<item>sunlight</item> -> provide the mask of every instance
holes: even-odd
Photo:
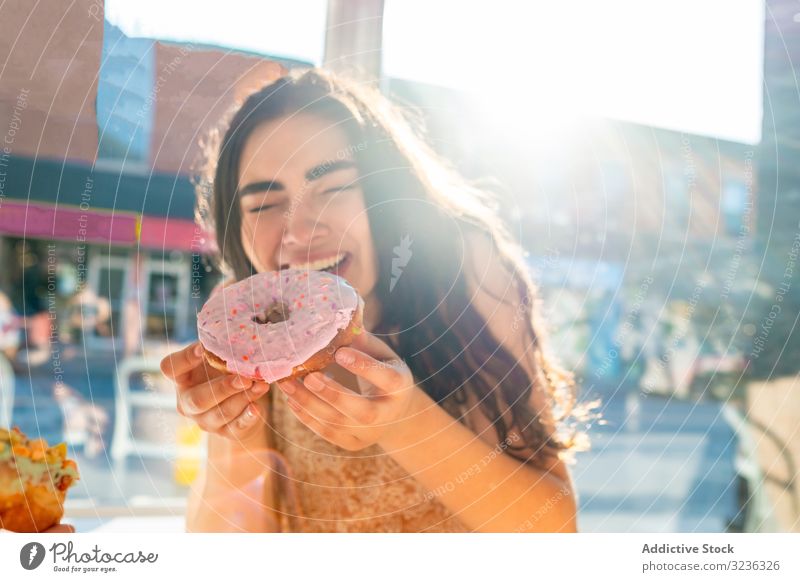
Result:
[[[257,3],[246,0],[227,0],[223,3],[216,0],[138,0],[132,3],[121,0],[106,0],[105,14],[108,21],[117,26],[128,36],[153,38],[215,45],[276,56],[283,56],[320,64],[324,50],[326,9],[326,0],[304,0],[300,2],[286,2],[279,0],[261,0]]]
[[[563,127],[554,119],[578,113],[611,118],[748,143],[758,143],[761,131],[764,0],[744,0],[734,3],[724,0],[608,0],[602,3],[580,0],[564,4],[543,2],[523,4],[509,0],[486,2],[447,0],[387,0],[384,23],[384,75],[465,90],[490,107],[497,103],[520,105],[519,111],[539,111],[537,120],[546,126]],[[324,49],[326,0],[295,2],[266,1],[256,5],[242,0],[230,0],[223,5],[210,0],[141,1],[134,3],[110,0],[106,4],[106,18],[129,35],[205,43],[321,63]]]
[[[523,5],[509,0],[496,0],[490,3],[443,0],[433,3],[422,0],[387,1],[384,30],[384,73],[390,76],[411,79],[459,89],[479,95],[484,102],[509,108],[509,100],[522,107],[517,112],[536,107],[546,123],[554,112],[595,115],[748,143],[758,143],[761,131],[764,0],[745,0],[734,4],[723,0],[677,0],[670,2],[651,0],[608,0],[602,3],[580,0],[568,4],[540,3]]]

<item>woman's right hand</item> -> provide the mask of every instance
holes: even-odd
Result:
[[[203,356],[203,349],[199,342],[195,342],[184,349],[165,356],[160,365],[162,372],[176,383],[177,391],[177,409],[180,414],[195,421],[202,430],[239,441],[253,435],[258,429],[260,424],[259,409],[255,402],[268,392],[269,384],[265,382],[258,382],[235,375],[223,373],[208,365]]]

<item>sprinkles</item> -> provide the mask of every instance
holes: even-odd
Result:
[[[257,274],[245,280],[226,287],[226,292],[212,296],[198,315],[198,334],[204,347],[225,362],[233,373],[272,382],[291,375],[293,369],[324,348],[348,322],[359,303],[355,290],[338,277],[314,271],[290,272]],[[258,326],[255,318],[275,303],[283,305],[287,318],[269,325]],[[359,327],[353,335],[363,332]],[[337,291],[344,293],[335,297]]]

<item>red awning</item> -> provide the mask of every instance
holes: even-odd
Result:
[[[145,248],[158,249],[178,250],[207,254],[216,251],[214,239],[192,221],[177,219],[170,219],[158,216],[142,216],[141,223],[140,245]]]
[[[0,233],[20,237],[91,243],[115,244],[161,250],[176,250],[206,254],[216,252],[215,240],[192,221],[154,216],[143,216],[128,212],[108,212],[84,210],[79,207],[62,205],[56,206],[6,200],[0,204]]]
[[[0,204],[0,233],[27,238],[39,238],[77,242],[128,244],[137,244],[137,214],[122,212],[102,212],[85,210],[74,206],[55,206],[5,200]]]

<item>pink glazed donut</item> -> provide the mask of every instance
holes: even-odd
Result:
[[[337,347],[350,344],[362,330],[363,301],[354,288],[342,278],[326,272],[288,269],[257,274],[238,282],[221,287],[212,294],[198,315],[198,332],[206,360],[216,369],[260,381],[272,382],[289,377],[302,376],[331,364]]]

